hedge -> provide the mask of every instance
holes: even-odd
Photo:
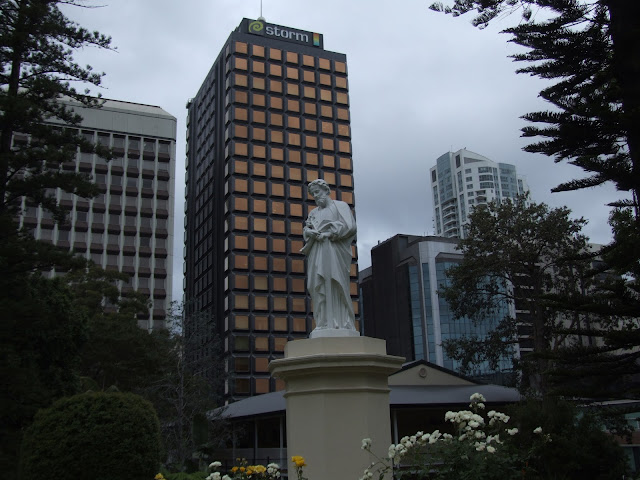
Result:
[[[157,474],[161,458],[161,444],[158,418],[152,405],[140,396],[129,393],[88,392],[59,400],[49,408],[39,411],[32,425],[27,429],[22,446],[21,457],[22,480],[41,480],[45,478],[89,478],[93,480],[108,479],[151,480]]]

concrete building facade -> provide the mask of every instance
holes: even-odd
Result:
[[[95,198],[85,199],[58,189],[50,189],[47,193],[55,198],[58,203],[69,210],[69,223],[57,225],[49,212],[24,202],[19,224],[33,231],[34,238],[50,242],[63,249],[67,249],[92,260],[101,267],[130,274],[131,280],[120,285],[122,292],[135,289],[149,296],[153,306],[148,316],[139,315],[139,327],[149,330],[166,327],[166,316],[171,300],[176,119],[159,107],[106,99],[101,109],[87,108],[75,102],[69,104],[83,119],[78,132],[88,141],[112,148],[114,158],[108,161],[100,156],[78,150],[75,160],[62,165],[63,171],[73,171],[89,175],[101,191]],[[28,142],[26,136],[14,134],[14,142]]]

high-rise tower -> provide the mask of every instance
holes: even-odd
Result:
[[[430,168],[432,192],[434,204],[434,218],[436,235],[447,237],[464,237],[464,229],[468,222],[468,215],[474,206],[487,203],[497,199],[512,198],[530,191],[524,177],[517,175],[515,166],[507,163],[497,163],[483,156],[465,149],[454,152],[449,152],[442,155],[437,159],[435,167]]]
[[[283,355],[285,343],[292,339],[306,337],[313,327],[311,305],[306,293],[302,230],[304,220],[314,205],[305,185],[312,180],[322,178],[332,186],[332,197],[354,206],[354,200],[346,55],[324,50],[321,34],[270,24],[261,19],[255,21],[244,19],[228,39],[196,96],[188,102],[187,141],[185,268],[184,290],[189,334],[201,337],[200,346],[189,354],[198,357],[224,358],[229,375],[224,391],[230,400],[283,388],[268,373],[268,362]],[[357,257],[355,247],[351,270],[351,293],[357,313]],[[221,352],[214,352],[209,345],[216,331],[222,340]]]

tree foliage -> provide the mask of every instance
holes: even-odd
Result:
[[[538,427],[552,438],[552,442],[543,444],[539,454],[531,459],[527,467],[530,471],[535,473],[533,478],[579,480],[585,479],[612,480],[623,478],[628,472],[626,456],[623,450],[605,429],[606,425],[600,409],[579,408],[569,402],[558,398],[534,399],[530,398],[520,403],[510,406],[507,411],[511,417],[513,425],[518,427],[520,433],[518,437],[520,448],[526,449],[537,442],[537,435],[532,432]]]
[[[160,465],[162,447],[159,434],[159,422],[152,405],[141,397],[130,393],[88,392],[58,400],[50,408],[40,411],[26,433],[23,445],[22,478],[26,480],[52,477],[63,478],[93,478],[98,479],[123,478],[146,480],[154,477]]]
[[[517,71],[557,82],[539,92],[540,96],[554,106],[552,110],[525,114],[523,118],[535,124],[523,128],[523,136],[544,138],[525,147],[526,151],[544,153],[558,161],[566,160],[587,172],[589,176],[561,184],[554,191],[575,190],[613,181],[618,190],[632,193],[632,200],[624,199],[617,204],[637,206],[640,190],[640,88],[637,79],[640,74],[640,30],[638,2],[619,0],[455,0],[451,7],[438,3],[431,4],[431,9],[458,16],[474,10],[478,13],[471,23],[482,28],[495,18],[520,9],[525,22],[504,31],[512,36],[511,41],[526,48],[526,52],[514,55],[514,60],[528,64]],[[545,15],[531,15],[543,9]]]
[[[82,120],[69,105],[76,104],[99,108],[101,103],[100,96],[90,97],[84,86],[99,86],[103,75],[73,61],[74,51],[84,47],[110,48],[110,38],[96,32],[91,32],[68,19],[60,9],[61,5],[92,9],[91,4],[80,0],[1,0],[0,5],[0,208],[0,326],[2,330],[0,371],[3,387],[0,399],[2,405],[1,454],[5,473],[10,476],[15,472],[20,437],[37,409],[46,407],[61,396],[76,393],[81,386],[81,378],[99,355],[88,355],[87,345],[98,346],[104,333],[127,332],[129,339],[112,352],[100,374],[95,374],[95,385],[126,377],[125,368],[134,373],[153,370],[148,364],[134,368],[131,356],[116,360],[116,353],[139,354],[148,334],[134,331],[137,312],[146,308],[137,298],[120,298],[116,284],[128,277],[116,272],[105,272],[80,258],[47,243],[35,240],[31,232],[20,228],[17,217],[23,207],[41,207],[59,224],[66,221],[66,211],[57,201],[57,190],[91,198],[97,191],[89,176],[75,172],[74,164],[78,149],[108,158],[111,153],[82,139],[78,128]],[[52,280],[45,278],[51,270],[66,276]],[[114,305],[113,311],[104,311],[104,304]]]
[[[62,396],[76,393],[79,383],[76,373],[80,360],[79,351],[86,339],[86,315],[72,308],[73,294],[60,279],[52,280],[37,277],[23,278],[7,284],[0,301],[0,375],[3,387],[0,393],[0,441],[2,445],[0,460],[10,473],[15,467],[21,432],[39,408],[43,408]]]
[[[577,260],[587,248],[587,240],[581,232],[585,220],[572,220],[567,208],[550,209],[547,205],[530,202],[522,195],[514,201],[494,202],[475,208],[471,214],[469,230],[458,246],[464,256],[461,263],[446,272],[451,283],[439,290],[451,307],[456,317],[468,317],[478,324],[508,306],[508,313],[486,337],[473,336],[447,342],[445,346],[448,355],[461,361],[463,367],[488,360],[496,369],[498,357],[515,353],[522,333],[528,337],[527,346],[533,350],[535,357],[522,358],[519,367],[527,372],[531,387],[541,391],[547,388],[544,374],[549,367],[546,355],[567,341],[567,335],[563,333],[566,326],[580,323],[580,318],[570,318],[557,308],[557,304],[547,298],[549,291],[573,296],[586,287],[585,267]]]
[[[191,314],[200,316],[199,320],[191,323],[196,327],[186,328],[185,321],[185,310],[183,306],[174,302],[169,316],[170,350],[166,358],[165,369],[162,376],[153,383],[149,391],[161,419],[167,419],[163,424],[163,437],[170,461],[177,469],[185,468],[195,452],[209,453],[225,441],[228,434],[227,426],[219,414],[213,418],[209,412],[221,404],[220,388],[223,378],[223,373],[220,363],[210,361],[220,352],[220,344],[212,320],[201,313]],[[208,353],[195,356],[190,353],[199,348]]]
[[[396,479],[429,480],[463,479],[468,480],[584,480],[614,480],[624,478],[628,471],[625,452],[605,430],[597,412],[577,408],[567,402],[556,399],[537,400],[531,399],[509,406],[507,414],[493,410],[485,411],[485,398],[478,392],[470,397],[469,409],[446,412],[444,428],[428,433],[420,431],[389,446],[388,455],[380,457],[371,452],[372,439],[363,439],[362,448],[370,453],[374,460],[364,472],[363,478],[384,478],[392,474]]]
[[[595,398],[637,395],[638,387],[632,376],[639,374],[640,342],[637,325],[637,304],[634,291],[628,292],[628,281],[614,271],[590,246],[581,231],[585,221],[571,219],[567,208],[551,209],[544,204],[529,203],[524,196],[514,201],[493,202],[475,209],[470,216],[471,223],[466,237],[458,245],[464,256],[462,262],[446,271],[450,283],[441,287],[440,292],[450,305],[456,317],[467,317],[480,324],[506,304],[510,311],[497,326],[491,326],[487,336],[469,336],[445,342],[444,347],[450,357],[459,360],[464,368],[489,361],[495,369],[501,356],[520,353],[514,367],[522,374],[523,386],[543,394],[559,394]]]
[[[603,261],[599,281],[585,296],[569,298],[556,293],[555,300],[561,309],[579,318],[600,317],[596,328],[591,323],[589,337],[600,336],[600,343],[577,346],[567,352],[566,360],[574,365],[561,375],[567,380],[577,370],[598,372],[601,379],[617,377],[624,385],[626,376],[636,371],[637,357],[629,348],[636,342],[640,309],[640,251],[638,247],[640,232],[640,66],[640,2],[619,0],[454,0],[452,7],[435,2],[430,8],[457,16],[476,11],[472,24],[482,28],[494,19],[520,10],[524,21],[506,30],[514,43],[525,47],[525,51],[513,56],[514,60],[527,64],[516,71],[553,81],[539,93],[552,107],[546,111],[527,113],[522,117],[532,123],[523,128],[523,136],[534,139],[524,150],[552,156],[556,162],[567,161],[581,168],[587,176],[562,183],[552,191],[578,190],[610,182],[625,195],[611,205],[615,207],[610,217],[614,241],[597,252]],[[617,275],[605,275],[604,269]]]
[[[0,123],[0,216],[14,216],[20,209],[22,197],[36,205],[41,205],[54,213],[56,220],[64,220],[64,212],[48,189],[60,188],[64,191],[87,197],[95,193],[94,186],[85,175],[60,169],[63,163],[74,159],[78,146],[91,152],[97,148],[82,139],[77,130],[65,127],[80,125],[81,117],[59,100],[63,98],[71,99],[83,105],[97,107],[100,103],[98,98],[87,96],[88,90],[78,93],[73,83],[100,85],[102,74],[93,72],[90,66],[82,67],[73,61],[74,50],[88,46],[109,48],[110,38],[95,32],[90,32],[69,20],[60,10],[56,0],[7,0],[0,3],[0,15],[3,19],[0,35]],[[68,1],[64,4],[82,6],[80,1]]]

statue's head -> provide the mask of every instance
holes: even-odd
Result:
[[[319,190],[323,191],[328,195],[330,192],[330,188],[327,182],[323,179],[317,179],[315,180],[314,180],[308,184],[308,190],[311,194],[313,196],[314,189],[315,191]]]
[[[330,192],[330,188],[328,184],[324,179],[318,179],[313,181],[308,184],[308,190],[310,194],[314,199],[316,203],[319,207],[325,207],[331,202],[329,198]]]

